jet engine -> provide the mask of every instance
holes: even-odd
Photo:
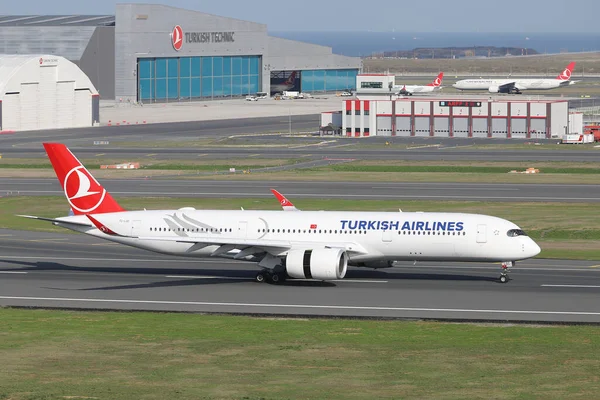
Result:
[[[488,89],[490,93],[499,93],[499,89],[500,90],[498,86],[490,86],[489,89]]]
[[[286,272],[290,277],[299,279],[332,280],[344,278],[347,270],[348,262],[348,257],[345,251],[342,249],[320,248],[322,249],[304,250],[293,250],[289,251],[286,257]]]

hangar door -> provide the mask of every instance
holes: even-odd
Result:
[[[453,136],[456,137],[464,137],[464,138],[468,137],[469,123],[469,119],[467,118],[453,118]]]
[[[449,135],[449,118],[447,117],[434,117],[434,136],[444,137],[448,137]]]
[[[76,107],[74,90],[75,86],[74,80],[69,82],[57,82],[56,85],[57,96],[56,107],[56,128],[67,128],[73,126],[73,117],[78,118],[78,112],[74,115],[73,111]]]
[[[488,122],[487,118],[474,118],[472,119],[473,131],[473,137],[483,138],[487,137],[488,133]]]
[[[428,117],[415,117],[415,136],[427,137],[430,136],[430,118]]]
[[[526,138],[527,132],[527,120],[524,118],[512,118],[511,121],[511,137],[516,138]]]
[[[545,118],[543,119],[531,119],[531,123],[530,127],[531,131],[531,138],[536,138],[540,139],[546,137],[546,120]]]
[[[377,119],[377,135],[380,136],[392,136],[392,128],[391,117],[383,116],[378,116]]]
[[[410,136],[411,134],[411,118],[409,117],[396,117],[396,135],[399,136]]]
[[[39,120],[38,122],[39,114],[44,111],[39,109],[38,103],[39,95],[39,86],[36,82],[32,84],[21,84],[20,101],[20,115],[21,119],[20,124],[20,130],[26,130],[37,129],[39,125]]]
[[[76,113],[74,117],[76,126],[90,126],[92,123],[92,97],[91,92],[87,89],[74,90]]]
[[[492,121],[492,137],[495,138],[506,138],[507,136],[507,119],[505,118],[493,118]]]
[[[20,97],[19,93],[11,93],[5,95],[2,101],[2,130],[20,130]]]

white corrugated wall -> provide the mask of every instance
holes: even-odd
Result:
[[[39,93],[39,85],[36,83],[32,83],[28,84],[21,84],[20,89],[20,125],[19,130],[27,130],[38,129],[39,124],[38,117],[40,113],[38,105]]]

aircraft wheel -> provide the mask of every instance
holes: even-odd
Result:
[[[273,275],[272,273],[271,279],[272,283],[277,284],[280,282],[280,275],[278,273],[274,273]]]
[[[508,280],[508,275],[501,275],[499,280],[500,280],[501,283],[505,283],[508,282],[509,278]]]
[[[255,281],[259,283],[261,283],[265,282],[266,278],[264,273],[262,272],[258,272],[255,277]]]

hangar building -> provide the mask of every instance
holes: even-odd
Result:
[[[0,131],[18,131],[41,129],[51,129],[94,126],[99,120],[99,100],[98,93],[88,77],[73,63],[62,57],[51,55],[0,55]]]
[[[321,126],[340,126],[342,135],[355,137],[374,136],[458,137],[471,138],[529,138],[538,139],[558,137],[576,129],[571,126],[567,100],[533,100],[485,98],[486,99],[429,97],[424,96],[419,98],[412,97],[393,100],[344,100],[342,106],[342,110],[334,113],[321,113]]]
[[[78,16],[68,15],[36,16],[0,16],[0,53],[9,54],[39,53],[60,55],[79,65],[95,85],[103,99],[115,99],[126,102],[165,102],[229,98],[264,92],[271,93],[286,90],[295,90],[312,93],[355,89],[356,77],[361,67],[361,59],[333,54],[331,48],[268,36],[266,25],[162,5],[142,4],[117,4],[115,15]]]

